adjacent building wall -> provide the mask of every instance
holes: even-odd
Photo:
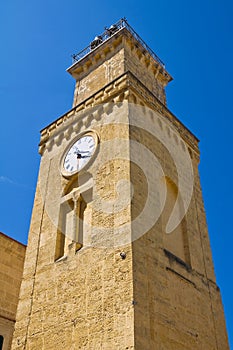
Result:
[[[24,262],[26,246],[16,241],[2,233],[0,233],[0,336],[4,337],[3,344],[3,350],[10,349],[14,327],[19,293],[22,277]]]

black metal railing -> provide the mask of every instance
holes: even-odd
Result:
[[[95,37],[95,39],[84,49],[80,52],[72,55],[73,63],[80,61],[80,60],[91,52],[105,42],[111,37],[117,33],[124,28],[126,28],[134,37],[150,54],[156,61],[164,67],[165,67],[165,65],[161,59],[153,52],[140,36],[136,33],[134,29],[130,26],[125,18],[122,18],[116,23],[112,25],[108,28],[106,26],[104,33]]]

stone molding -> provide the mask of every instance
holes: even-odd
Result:
[[[198,139],[179,121],[175,115],[171,113],[165,105],[160,102],[158,98],[153,95],[131,72],[126,72],[114,80],[70,110],[48,126],[41,130],[41,139],[39,145],[39,153],[42,155],[45,149],[51,150],[54,144],[58,144],[59,145],[64,137],[68,140],[71,136],[72,132],[76,130],[80,130],[82,126],[89,128],[93,119],[100,120],[102,114],[112,108],[111,104],[126,101],[143,106],[148,107],[155,111],[159,112],[162,116],[168,120],[182,137],[185,142],[190,146],[197,159],[199,158]],[[78,119],[78,113],[81,112],[83,117],[82,119]],[[91,114],[89,108],[92,108]]]
[[[164,87],[173,79],[171,76],[161,64],[152,57],[152,56],[130,32],[124,27],[118,32],[107,40],[105,42],[89,53],[79,61],[70,66],[67,70],[76,80],[80,80],[84,76],[88,74],[91,70],[95,69],[96,64],[98,64],[100,60],[106,61],[108,57],[111,52],[116,52],[116,47],[128,47],[133,54],[137,56],[140,61],[144,64],[145,68],[151,72],[157,80],[161,82]]]

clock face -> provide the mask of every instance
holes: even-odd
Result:
[[[96,148],[97,142],[95,138],[90,134],[86,134],[81,137],[69,148],[64,157],[62,167],[66,175],[71,175],[79,171],[88,163],[92,156]]]

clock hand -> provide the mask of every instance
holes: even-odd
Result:
[[[86,158],[88,158],[92,155],[83,155],[80,153],[76,153],[77,155],[77,159]]]
[[[76,149],[74,153],[75,154],[89,153],[91,151],[82,151],[77,148]]]

